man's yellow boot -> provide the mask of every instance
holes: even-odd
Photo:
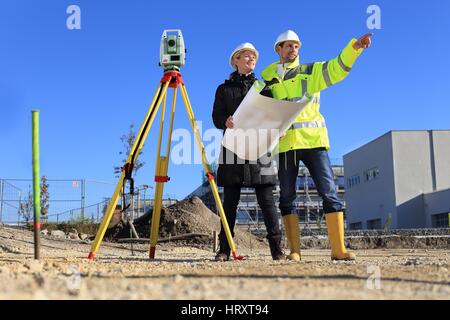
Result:
[[[300,246],[300,231],[298,219],[297,214],[291,214],[283,216],[283,220],[289,245],[291,252],[288,256],[289,260],[297,261],[301,261]]]
[[[347,252],[344,241],[344,223],[343,212],[336,212],[332,213],[326,213],[326,220],[328,231],[328,236],[331,248],[331,260],[355,260],[356,258],[355,254],[351,252]]]

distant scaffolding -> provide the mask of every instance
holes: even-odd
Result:
[[[322,199],[318,194],[317,190],[308,170],[305,166],[300,166],[296,186],[297,197],[294,203],[295,207],[295,211],[299,214],[300,222],[306,226],[312,228],[319,227],[323,222],[323,210]],[[264,225],[262,214],[257,202],[256,195],[253,188],[242,188],[240,201],[238,207],[237,222],[243,224],[252,224],[257,226]],[[209,187],[207,183],[204,183],[192,193],[189,196],[195,195],[201,198],[207,207],[216,212],[215,205]],[[339,197],[345,203],[344,199],[345,191],[344,169],[343,165],[332,165]],[[276,206],[278,209],[279,196],[280,190],[278,184],[274,190]],[[223,200],[223,188],[219,188],[219,192]]]

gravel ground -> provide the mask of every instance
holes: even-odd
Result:
[[[268,248],[258,249],[239,248],[239,253],[245,255],[247,259],[240,262],[234,261],[214,263],[212,250],[177,246],[173,243],[157,246],[157,260],[148,261],[148,245],[134,245],[134,257],[130,250],[130,245],[103,242],[94,263],[85,259],[90,249],[89,242],[56,239],[48,236],[42,238],[41,261],[33,261],[33,238],[31,232],[0,227],[0,299],[248,299],[263,300],[286,299],[450,299],[449,251],[444,249],[380,249],[356,250],[357,262],[332,262],[326,249],[303,249],[303,261],[298,263],[288,261],[276,262],[271,260]]]
[[[346,230],[345,233],[348,236],[388,236],[392,235],[401,236],[446,236],[450,235],[450,228],[424,228],[420,229],[401,229],[379,230]],[[318,229],[308,229],[303,227],[301,231],[303,236],[317,236],[322,235],[326,236],[327,232],[326,228]]]

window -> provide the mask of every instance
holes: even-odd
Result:
[[[367,223],[367,229],[371,230],[382,229],[381,223],[381,219],[376,219],[372,220],[368,220]]]
[[[437,228],[447,228],[450,226],[449,223],[449,219],[450,213],[441,213],[443,214],[438,214],[432,215],[432,227]]]
[[[340,176],[338,176],[335,180],[335,182],[338,188],[341,189],[345,189],[344,177]]]
[[[347,187],[350,188],[354,187],[355,186],[360,184],[360,177],[359,175],[355,175],[349,178],[347,178]]]
[[[307,187],[309,189],[314,189],[316,188],[313,180],[312,177],[308,176],[309,177],[298,177],[297,180],[297,190],[303,190]]]
[[[359,222],[355,223],[350,223],[350,230],[361,230],[362,228],[362,222]]]
[[[364,175],[365,177],[365,181],[367,182],[372,180],[378,177],[379,175],[379,171],[378,167],[370,169],[366,171],[365,171]]]

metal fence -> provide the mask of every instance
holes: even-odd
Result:
[[[10,223],[13,223],[12,219],[16,218],[14,222],[20,223],[19,211],[23,195],[23,191],[8,181],[4,180],[0,180],[0,222],[7,220],[11,220]]]
[[[67,222],[77,222],[81,223],[88,222],[96,223],[100,222],[102,218],[107,206],[109,203],[109,199],[105,199],[104,201],[85,207],[72,209],[57,213],[50,214],[45,218],[45,222],[52,222],[56,223]]]
[[[78,210],[78,216],[84,217],[84,211],[105,201],[105,195],[111,195],[113,190],[114,185],[110,182],[82,179],[47,179],[49,199],[47,216],[65,220],[72,215],[75,215],[75,210]],[[33,219],[32,183],[32,179],[0,179],[0,223],[7,224],[20,224]],[[89,218],[93,212],[89,210]]]
[[[43,217],[43,222],[51,222],[56,223],[69,222],[74,222],[81,223],[85,222],[100,223],[110,200],[105,195],[110,196],[113,191],[114,184],[112,183],[94,180],[80,179],[55,180],[50,179],[48,181],[49,205],[49,209],[46,217]],[[12,225],[20,225],[32,221],[33,217],[32,196],[32,180],[22,179],[0,179],[0,223]],[[125,204],[129,207],[124,212],[127,218],[135,219],[144,214],[154,206],[154,200],[150,198],[153,194],[152,189],[154,188],[143,185],[135,188],[135,192],[133,196],[127,194],[125,198]],[[170,206],[178,201],[166,193],[163,201],[163,206]],[[27,202],[30,202],[26,212],[22,209]],[[118,206],[121,207],[122,197]]]

